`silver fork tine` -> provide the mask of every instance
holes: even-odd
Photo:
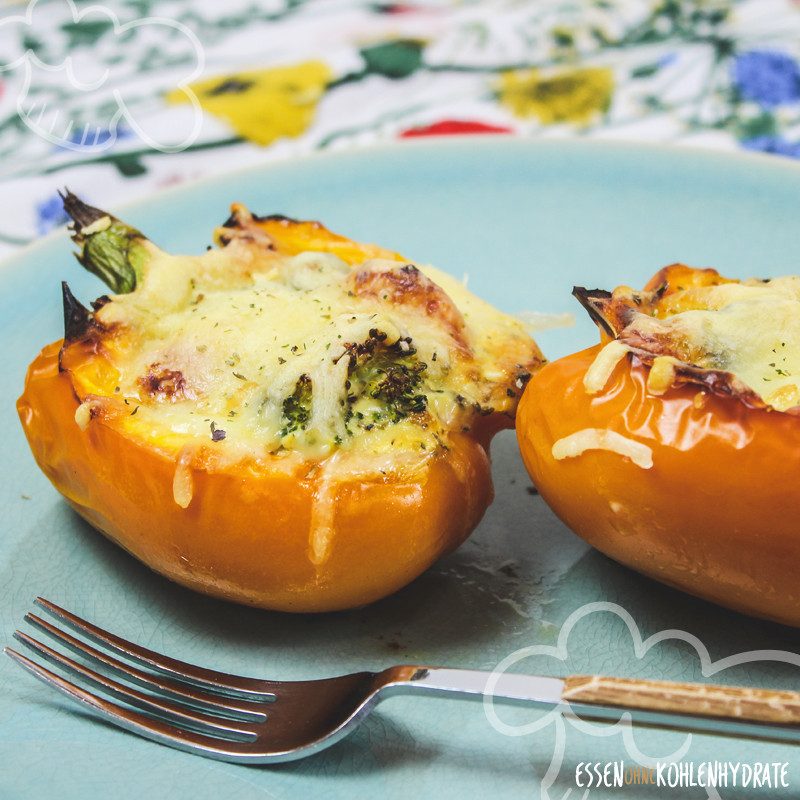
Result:
[[[121,662],[76,639],[33,614],[26,614],[25,620],[39,628],[76,654],[89,657],[104,665],[116,673],[121,673],[129,680],[147,688],[160,692],[174,699],[200,708],[205,711],[232,716],[243,721],[263,722],[267,716],[262,712],[253,708],[252,700],[239,701],[220,694],[212,695],[193,689],[186,683],[175,683],[159,679],[153,674],[144,672]]]
[[[152,714],[157,714],[179,724],[188,724],[210,736],[214,731],[227,737],[236,737],[253,742],[257,737],[256,733],[245,726],[236,728],[231,721],[213,717],[209,715],[189,710],[151,696],[94,672],[21,632],[16,630],[14,637],[41,655],[50,662],[70,671],[97,685],[100,689]]]
[[[225,694],[238,694],[251,695],[250,699],[261,701],[275,696],[271,687],[280,685],[273,682],[231,675],[195,666],[148,650],[107,632],[40,597],[36,597],[35,603],[73,629],[104,647],[133,662],[150,667],[177,680],[215,689]]]
[[[251,743],[222,740],[178,728],[101,698],[75,685],[6,646],[4,653],[33,675],[78,703],[88,712],[114,724],[151,740],[179,749],[219,760],[253,763]]]

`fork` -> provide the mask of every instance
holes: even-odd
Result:
[[[195,666],[150,651],[107,632],[39,597],[35,603],[69,629],[108,651],[103,652],[35,615],[27,614],[25,620],[72,652],[97,664],[103,672],[91,669],[18,630],[14,637],[44,659],[94,686],[125,705],[99,697],[10,648],[3,652],[31,673],[82,705],[84,710],[156,742],[213,759],[246,764],[274,763],[298,759],[327,748],[351,732],[378,702],[396,694],[413,693],[471,697],[489,703],[495,701],[557,710],[561,713],[610,723],[625,719],[651,726],[737,736],[800,744],[800,692],[590,676],[550,677],[425,666],[393,666],[378,673],[363,672],[322,680],[282,682],[239,677]]]

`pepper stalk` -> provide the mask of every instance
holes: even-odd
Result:
[[[81,250],[75,255],[83,267],[105,282],[115,294],[125,294],[134,291],[138,281],[142,280],[145,266],[152,254],[147,245],[150,241],[139,231],[102,210],[87,205],[67,189],[65,194],[61,194],[64,210],[73,219],[72,239]]]

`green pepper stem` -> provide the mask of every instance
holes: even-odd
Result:
[[[83,267],[104,281],[115,294],[125,294],[134,291],[138,281],[142,280],[145,266],[152,255],[146,245],[148,241],[142,233],[107,213],[84,203],[67,189],[65,194],[61,194],[65,210],[73,220],[72,239],[81,250],[75,255]]]

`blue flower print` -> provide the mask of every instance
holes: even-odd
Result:
[[[738,56],[733,63],[733,81],[744,99],[758,102],[763,108],[773,108],[779,105],[792,103],[800,99],[800,65],[791,57],[781,52],[751,51]]]
[[[37,231],[40,236],[45,234],[65,223],[69,221],[69,217],[64,210],[62,199],[56,195],[50,197],[46,200],[36,203],[36,211],[37,219],[36,223]]]
[[[742,147],[749,150],[762,152],[794,158],[800,159],[800,142],[792,143],[778,136],[772,135],[762,135],[741,142]]]

